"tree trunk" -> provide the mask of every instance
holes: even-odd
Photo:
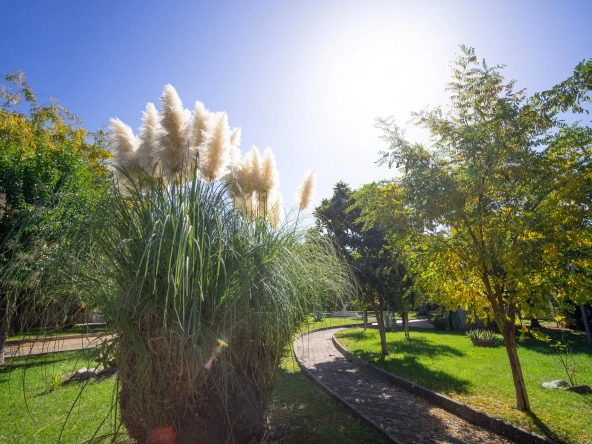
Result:
[[[404,331],[404,332],[406,339],[410,339],[409,330],[409,325],[408,312],[405,308],[403,311],[402,309],[402,320]]]
[[[536,317],[531,317],[530,326],[530,328],[541,328],[541,325],[539,321]]]
[[[505,346],[510,362],[515,389],[517,409],[521,410],[530,411],[530,406],[528,396],[519,359],[517,351],[515,336],[515,326],[513,320],[510,322],[505,320],[502,332]]]
[[[364,327],[364,331],[366,330],[368,322],[368,313],[367,306],[364,311],[363,321]]]
[[[381,304],[375,302],[373,305],[375,311],[378,324],[379,331],[381,343],[381,351],[382,355],[388,355],[389,353],[386,340],[385,327],[384,322],[383,309]]]
[[[586,310],[584,305],[580,305],[580,308],[585,331],[586,331],[586,335],[588,343],[592,343],[592,335],[590,330],[590,326],[587,315]]]
[[[2,300],[4,301],[0,301],[0,365],[4,365],[4,357],[5,347],[8,336],[8,328],[9,326],[7,300]]]

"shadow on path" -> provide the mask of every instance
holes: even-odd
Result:
[[[353,365],[334,346],[331,339],[336,330],[322,332],[315,332],[294,342],[294,348],[299,359],[315,378],[332,391],[344,402],[373,422],[396,442],[411,443],[435,443],[439,442],[460,443],[506,443],[510,441],[494,433],[472,424],[402,389],[383,381]],[[465,388],[467,383],[450,377],[450,382]],[[442,348],[441,352],[451,352]]]

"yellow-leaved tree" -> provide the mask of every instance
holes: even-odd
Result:
[[[592,60],[580,63],[576,68],[573,76],[550,90],[528,97],[525,90],[514,90],[515,81],[506,82],[500,72],[500,67],[478,62],[474,49],[461,46],[463,53],[453,64],[453,80],[446,89],[451,93],[449,109],[436,108],[412,114],[414,123],[430,131],[431,146],[406,141],[403,132],[392,120],[377,121],[390,150],[383,152],[380,162],[397,167],[402,175],[394,181],[396,186],[383,190],[383,196],[396,195],[389,203],[401,225],[399,234],[414,237],[423,287],[431,289],[432,297],[454,309],[460,306],[494,319],[502,333],[514,380],[517,408],[528,411],[530,407],[516,345],[515,323],[518,310],[523,316],[540,314],[548,310],[548,302],[556,291],[560,298],[570,293],[569,288],[576,280],[570,273],[570,262],[585,270],[590,266],[586,259],[590,236],[589,218],[590,192],[589,151],[592,139],[591,129],[578,123],[569,126],[561,120],[566,112],[583,113],[592,84]],[[571,291],[572,300],[585,298],[585,293]]]

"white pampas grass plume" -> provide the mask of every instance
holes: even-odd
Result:
[[[196,101],[194,110],[193,121],[193,137],[194,145],[197,146],[202,143],[204,134],[208,128],[208,123],[211,116],[210,111],[206,109],[203,103],[199,101]]]
[[[275,157],[272,150],[269,147],[264,150],[262,161],[259,181],[258,182],[258,193],[267,195],[274,192],[279,186],[279,174],[276,167]]]
[[[231,148],[231,160],[230,171],[225,178],[230,192],[235,197],[235,207],[238,209],[245,204],[239,203],[244,201],[246,197],[250,197],[253,191],[249,184],[251,172],[251,164],[247,155],[243,158],[239,148],[233,145]]]
[[[160,99],[162,105],[161,118],[161,124],[164,130],[159,139],[161,145],[163,150],[162,155],[162,161],[165,175],[171,178],[182,172],[184,167],[189,163],[189,128],[190,112],[184,109],[181,101],[173,85],[167,84]]]
[[[269,219],[273,227],[277,229],[280,225],[282,221],[284,216],[283,205],[283,195],[278,191],[274,193],[273,200],[271,201]]]
[[[313,201],[316,184],[316,170],[309,170],[304,174],[297,191],[295,197],[298,204],[299,209],[302,211],[310,207]]]
[[[162,129],[160,125],[158,112],[154,104],[150,102],[146,105],[146,109],[143,113],[142,124],[140,128],[139,145],[136,151],[138,165],[147,173],[152,174],[158,159],[158,140],[161,135]]]
[[[231,145],[230,154],[230,167],[231,173],[235,174],[243,168],[242,154],[238,146]]]
[[[230,141],[232,145],[236,147],[240,146],[241,140],[241,133],[242,131],[240,127],[236,128],[233,128],[230,138]]]
[[[260,189],[259,183],[261,175],[262,165],[261,153],[256,146],[252,146],[251,150],[245,154],[243,165],[243,183],[241,186],[246,193],[251,193]]]
[[[240,170],[242,169],[242,154],[239,147],[241,142],[241,128],[234,128],[231,133],[230,138],[231,147],[230,156],[230,169],[233,176]]]
[[[133,133],[132,129],[118,118],[111,118],[111,139],[113,143],[113,149],[114,161],[111,162],[116,166],[120,166],[127,170],[131,173],[133,170],[137,169],[137,160],[135,151],[137,144],[137,140]]]
[[[228,123],[228,115],[224,112],[211,114],[209,129],[204,134],[203,143],[199,145],[199,164],[201,173],[204,178],[209,181],[217,180],[228,174],[231,158],[231,154],[230,129]]]
[[[242,195],[246,198],[251,196],[251,195],[258,190],[256,189],[261,168],[261,156],[257,148],[254,145],[251,150],[246,153],[242,159],[238,167],[232,169],[232,173],[226,178],[230,185],[230,190],[235,196]]]

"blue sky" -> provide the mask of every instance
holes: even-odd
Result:
[[[274,148],[281,177],[281,187],[288,205],[304,170],[317,168],[319,180],[316,203],[331,195],[332,186],[341,179],[355,187],[374,180],[393,177],[393,171],[375,165],[379,150],[385,147],[372,123],[375,117],[396,116],[399,123],[407,122],[410,111],[448,103],[444,88],[449,79],[449,63],[459,52],[458,44],[473,46],[491,64],[506,63],[505,75],[532,92],[549,88],[569,76],[578,62],[592,56],[592,1],[499,0],[365,1],[332,0],[302,1],[123,1],[22,1],[2,4],[0,74],[22,68],[36,93],[51,95],[85,121],[85,127],[93,131],[116,116],[137,130],[146,102],[157,102],[164,85],[170,82],[177,90],[186,107],[192,109],[195,101],[200,99],[211,111],[227,111],[231,126],[242,126],[242,151],[247,151],[253,145]],[[410,139],[426,139],[419,129],[411,128],[407,133]]]

